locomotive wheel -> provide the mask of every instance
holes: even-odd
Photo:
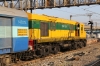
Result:
[[[57,46],[52,46],[52,50],[51,48],[53,54],[56,54],[57,52]]]
[[[42,53],[41,57],[45,57],[46,56],[45,51],[45,47],[43,47],[45,46],[41,47],[42,51]]]
[[[81,41],[81,46],[84,47],[84,43],[82,42]]]
[[[78,49],[78,44],[76,43],[72,46],[75,46],[73,48],[74,50]]]
[[[57,46],[57,51],[60,52],[60,46]]]
[[[86,47],[86,41],[85,40],[82,42],[84,47]]]
[[[49,52],[52,53],[52,46],[50,44],[49,48]]]
[[[69,45],[69,50],[72,51],[70,50],[74,50],[74,45],[73,43],[70,47]]]
[[[45,46],[44,50],[44,54],[42,55],[46,56],[49,55],[50,51],[50,47],[49,46]]]
[[[83,46],[81,42],[79,42],[79,48],[82,48]]]
[[[38,48],[35,53],[36,53],[37,57],[42,57],[43,53],[42,49],[40,48]]]
[[[77,49],[81,48],[80,47],[80,44],[78,42],[77,44]]]
[[[60,47],[59,46],[55,46],[54,50],[54,54],[56,54],[60,51]]]
[[[70,46],[69,44],[69,50],[74,50],[75,48],[75,42],[72,42]]]
[[[83,46],[86,47],[86,43],[84,41]]]

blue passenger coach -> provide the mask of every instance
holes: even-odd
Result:
[[[11,53],[19,52],[26,51],[28,48],[28,21],[27,14],[23,11],[12,9],[4,7],[0,7],[0,54]]]

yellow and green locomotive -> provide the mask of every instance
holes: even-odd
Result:
[[[26,13],[28,14],[29,26],[29,48],[30,50],[34,50],[36,55],[38,56],[42,56],[47,55],[51,53],[55,53],[59,52],[61,48],[65,49],[64,48],[74,49],[81,48],[86,46],[86,32],[84,30],[84,24],[79,22],[74,21],[61,18],[50,16],[44,15],[40,15],[36,14]]]

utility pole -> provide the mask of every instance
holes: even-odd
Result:
[[[71,14],[70,17],[70,21],[72,17],[72,16]]]
[[[97,30],[97,22],[95,22],[96,26],[96,32]]]
[[[91,19],[92,13],[88,13],[87,16],[89,16],[89,21],[91,21]]]
[[[30,12],[32,13],[33,4],[33,0],[30,0],[30,7],[31,5]]]

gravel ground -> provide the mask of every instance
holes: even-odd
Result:
[[[100,42],[99,44],[91,45],[86,48],[80,49],[78,49],[78,50],[74,52],[74,51],[67,52],[62,54],[62,55],[59,56],[59,54],[54,56],[53,58],[53,56],[51,57],[52,56],[47,57],[44,59],[37,60],[37,62],[32,65],[35,66],[89,66],[90,63],[95,61],[96,60],[100,58]],[[79,55],[75,53],[81,53]]]

